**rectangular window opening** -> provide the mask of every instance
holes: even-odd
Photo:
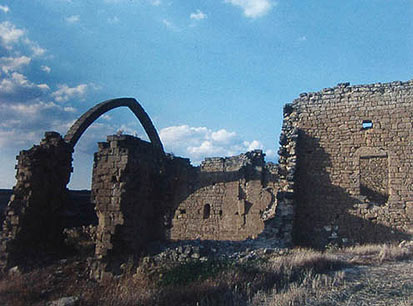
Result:
[[[362,125],[362,129],[371,129],[373,126],[373,124],[371,120],[363,120]]]

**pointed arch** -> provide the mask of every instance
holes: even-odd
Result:
[[[120,107],[128,107],[135,115],[140,122],[148,136],[152,144],[164,154],[164,149],[158,134],[150,118],[135,98],[119,98],[117,99],[113,99],[102,102],[96,105],[83,114],[70,128],[63,139],[73,147],[74,147],[79,139],[89,126],[102,115],[110,110]]]

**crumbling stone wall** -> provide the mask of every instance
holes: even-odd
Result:
[[[128,135],[108,136],[108,141],[99,143],[99,150],[95,155],[92,184],[92,200],[95,204],[98,221],[96,248],[96,256],[102,266],[100,271],[116,271],[121,260],[123,255],[139,254],[148,242],[163,239],[163,227],[161,223],[160,213],[164,173],[163,166],[164,158],[162,153],[150,143]],[[113,262],[114,258],[120,261]]]
[[[286,245],[292,245],[293,241],[292,237],[293,229],[293,225],[295,214],[295,203],[294,198],[296,185],[295,184],[295,176],[297,168],[297,150],[298,130],[297,113],[290,105],[286,105],[283,110],[283,123],[279,142],[280,146],[278,153],[279,155],[279,167],[280,185],[277,197],[278,199],[278,205],[275,217],[268,221],[275,224],[267,228],[278,228],[278,234]]]
[[[16,176],[17,182],[13,189],[13,193],[5,210],[5,217],[0,235],[0,264],[3,268],[17,264],[23,259],[40,257],[43,251],[56,250],[63,241],[62,233],[63,225],[61,215],[68,198],[68,192],[66,188],[72,169],[71,165],[72,159],[72,147],[64,142],[60,134],[53,132],[46,132],[45,137],[39,145],[35,145],[29,150],[21,151],[18,157],[17,172]]]
[[[322,245],[329,243],[378,242],[409,238],[413,232],[412,224],[413,186],[413,81],[381,84],[351,86],[347,83],[318,92],[301,94],[290,106],[291,114],[295,114],[291,124],[297,125],[298,131],[297,154],[298,166],[295,178],[295,196],[296,204],[295,235],[296,241],[300,243]]]
[[[175,240],[187,239],[242,240],[249,238],[259,238],[272,239],[290,244],[293,215],[291,195],[291,167],[285,167],[284,177],[289,176],[288,181],[279,177],[280,168],[274,164],[265,164],[263,151],[258,150],[227,158],[208,158],[198,167],[193,167],[187,159],[160,154],[152,144],[130,136],[108,136],[108,142],[99,144],[99,150],[95,156],[92,185],[92,192],[99,221],[96,248],[97,259],[109,263],[114,254],[136,254],[143,250],[147,243],[154,240],[170,239]],[[113,267],[105,267],[109,271],[113,271]]]
[[[264,220],[274,216],[277,205],[278,179],[277,169],[272,169],[265,164],[263,153],[258,150],[236,156],[225,158],[207,158],[194,172],[188,183],[189,187],[184,195],[177,194],[178,201],[182,198],[174,213],[170,235],[172,240],[191,239],[234,240],[243,240],[249,238],[257,238],[264,230]]]
[[[74,124],[64,139],[56,132],[47,132],[40,145],[19,154],[17,169],[17,182],[5,214],[0,240],[0,265],[4,267],[18,261],[21,256],[59,244],[62,240],[62,210],[68,198],[66,186],[70,178],[73,147],[90,124],[103,113],[117,107],[128,106],[143,124],[152,144],[130,136],[109,136],[107,142],[99,144],[93,171],[92,192],[98,218],[96,257],[99,261],[99,272],[119,270],[123,255],[139,254],[147,243],[155,240],[172,239],[242,240],[252,238],[274,239],[287,245],[291,244],[293,230],[296,242],[321,246],[331,242],[342,244],[358,242],[377,242],[410,238],[413,233],[413,81],[355,86],[351,86],[347,83],[315,93],[302,94],[291,104],[285,106],[278,165],[266,164],[260,150],[225,158],[208,158],[198,167],[193,167],[188,160],[166,154],[149,117],[135,99],[125,98],[106,101],[90,109]]]

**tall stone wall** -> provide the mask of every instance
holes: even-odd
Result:
[[[160,216],[160,210],[162,203],[162,190],[164,174],[163,161],[163,155],[152,144],[131,136],[123,135],[119,136],[108,136],[108,142],[99,143],[99,150],[95,155],[92,184],[92,200],[95,204],[98,221],[96,248],[96,256],[102,266],[100,270],[117,271],[124,255],[139,254],[148,242],[162,239],[164,234]],[[113,262],[116,258],[119,262]]]
[[[295,202],[295,176],[297,168],[297,153],[298,125],[298,114],[290,104],[286,104],[283,110],[283,123],[279,142],[280,146],[278,153],[279,155],[279,167],[280,185],[277,196],[278,202],[277,210],[274,218],[269,222],[274,223],[270,228],[279,228],[279,235],[286,245],[292,245],[293,241],[292,237],[296,203]]]
[[[322,245],[329,243],[379,242],[406,239],[413,234],[413,98],[413,81],[380,84],[352,86],[346,83],[314,93],[301,94],[291,105],[292,113],[296,113],[295,119],[289,119],[298,129],[297,155],[298,166],[295,178],[295,197],[296,203],[295,238],[298,243]]]
[[[4,268],[42,255],[44,251],[56,251],[61,245],[63,241],[62,230],[63,230],[62,213],[65,205],[68,201],[68,192],[66,188],[72,169],[72,147],[64,142],[63,138],[57,132],[46,132],[45,137],[40,144],[34,146],[29,150],[21,151],[18,157],[17,172],[16,176],[17,182],[5,212],[2,230],[0,234],[0,266]]]

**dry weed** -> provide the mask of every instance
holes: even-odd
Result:
[[[160,267],[154,270],[141,270],[133,275],[128,274],[116,279],[100,283],[95,283],[88,280],[84,262],[79,261],[65,264],[55,264],[45,268],[40,268],[29,273],[0,276],[0,305],[31,305],[53,300],[59,297],[72,295],[80,297],[80,305],[193,305],[207,306],[214,305],[317,305],[317,300],[326,300],[333,305],[343,296],[336,288],[345,288],[344,273],[341,269],[352,264],[352,259],[365,256],[370,264],[377,264],[394,261],[413,257],[411,249],[393,245],[366,245],[338,250],[334,253],[317,251],[310,249],[294,249],[283,255],[267,255],[262,258],[241,262],[226,260],[202,265],[195,263],[177,264],[165,269]],[[363,292],[375,287],[365,283]],[[411,288],[406,284],[403,293]],[[352,289],[347,291],[353,293]]]
[[[413,258],[413,249],[408,247],[403,247],[402,245],[390,244],[366,244],[342,249],[341,252],[346,255],[351,257],[348,261],[352,263],[369,264],[373,264],[382,263],[386,261],[392,261],[403,260]]]
[[[333,290],[344,282],[344,272],[340,271],[331,275],[327,274],[316,274],[310,271],[305,276],[301,283],[292,283],[284,289],[278,291],[275,289],[269,294],[265,294],[265,292],[261,291],[256,294],[251,301],[251,304],[256,305],[283,306],[303,305],[310,300],[317,300],[328,292]]]
[[[411,249],[406,248],[402,248],[398,246],[394,245],[384,245],[381,249],[379,254],[378,256],[381,263],[385,261],[395,261],[407,259],[413,257],[413,253]]]
[[[362,244],[364,245],[359,245],[345,248],[342,250],[346,253],[354,255],[375,255],[379,253],[383,245],[379,244]]]

